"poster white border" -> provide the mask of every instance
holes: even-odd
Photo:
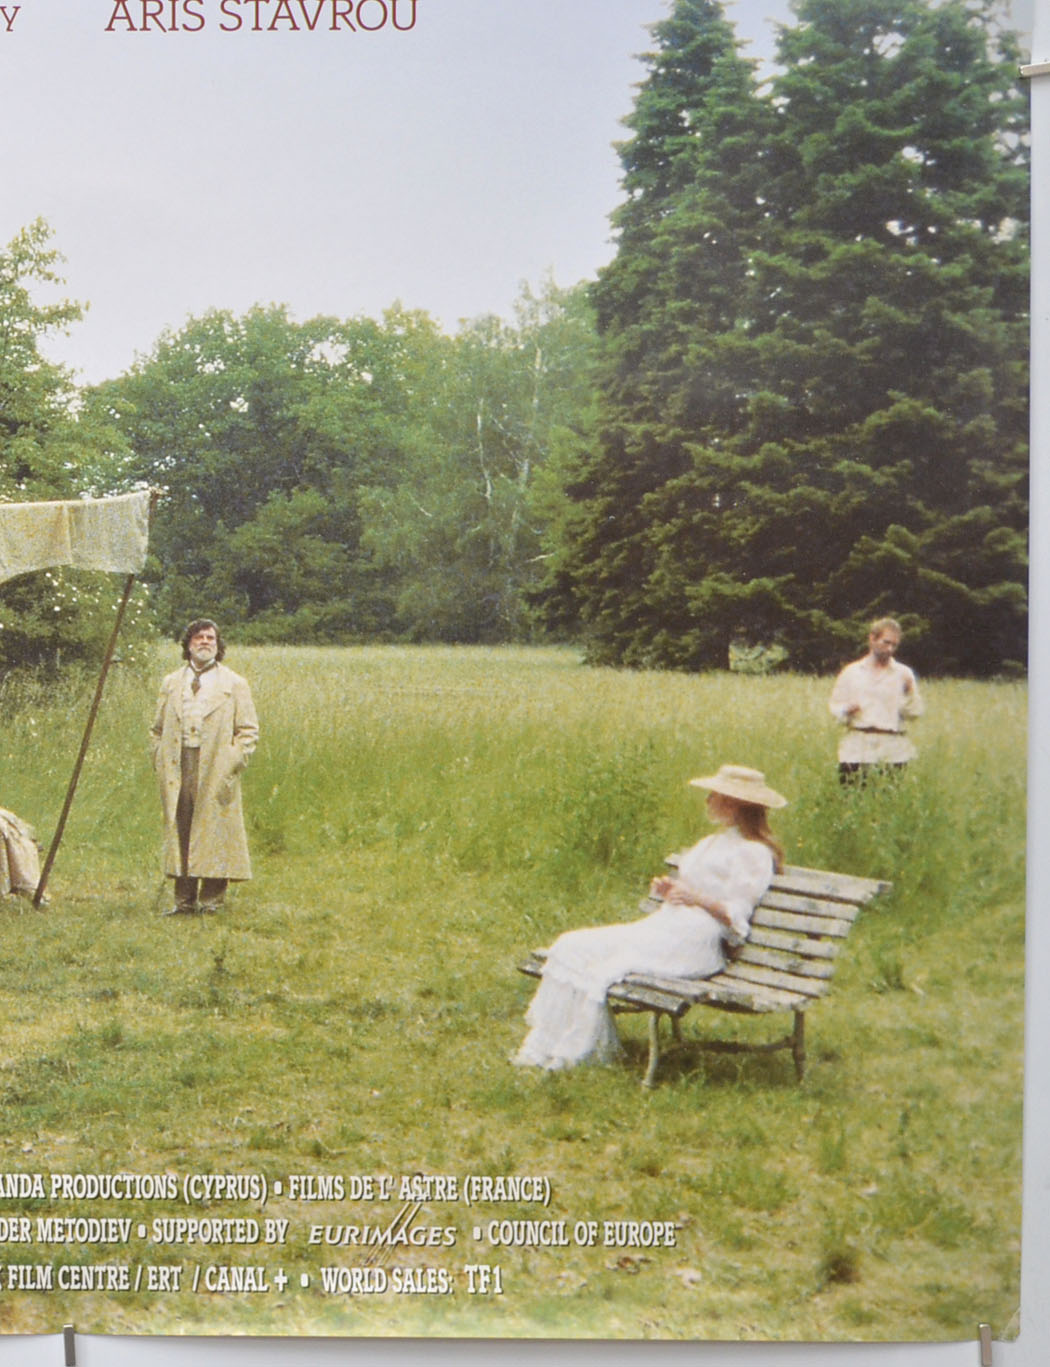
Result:
[[[981,1360],[977,1334],[983,1308],[973,1305],[974,1339],[949,1343],[757,1343],[578,1341],[557,1344],[536,1340],[186,1338],[74,1335],[76,1367],[298,1367],[306,1361],[313,1367],[408,1367],[481,1367],[495,1356],[509,1367],[528,1367],[546,1361],[553,1350],[568,1367],[676,1367],[688,1363],[708,1367],[977,1367]],[[1050,1047],[1050,994],[1041,986],[1050,979],[1050,850],[1044,814],[1050,806],[1050,545],[1033,533],[1031,583],[1031,681],[1029,727],[1029,803],[1024,1188],[1020,1333],[1016,1341],[992,1343],[992,1367],[1044,1367],[1050,1352]],[[1050,396],[1050,256],[1050,73],[1032,77],[1032,512],[1031,529],[1050,528]],[[51,1335],[0,1337],[1,1367],[63,1367],[67,1356],[62,1324]],[[1050,3],[1035,0],[1032,64],[1050,62]]]

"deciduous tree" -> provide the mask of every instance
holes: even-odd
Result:
[[[69,371],[48,359],[44,349],[49,336],[66,331],[82,318],[82,305],[67,299],[40,300],[62,285],[60,252],[53,246],[50,227],[40,218],[21,230],[0,252],[0,502],[22,502],[100,495],[128,488],[127,451],[117,430],[78,406],[76,389]],[[120,594],[110,575],[58,569],[21,576],[0,586],[0,667],[50,666],[98,656],[111,627],[113,606]],[[133,602],[124,641],[131,638],[133,622],[145,620],[146,606],[140,594]]]

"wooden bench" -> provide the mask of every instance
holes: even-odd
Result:
[[[659,1023],[662,1015],[669,1017],[675,1045],[682,1045],[680,1019],[697,1004],[737,1013],[760,1015],[785,1011],[793,1012],[793,1030],[783,1038],[764,1044],[723,1041],[697,1041],[695,1047],[731,1052],[768,1052],[791,1049],[799,1082],[805,1073],[805,1011],[829,991],[838,953],[862,907],[877,895],[891,889],[887,882],[789,865],[777,875],[754,911],[748,941],[733,953],[724,970],[707,979],[665,978],[633,973],[609,988],[607,996],[612,1011],[649,1012],[649,1058],[643,1086],[652,1087],[660,1057]],[[534,951],[518,969],[533,978],[541,976],[546,950]],[[660,904],[655,898],[645,898],[641,910],[650,911]],[[677,867],[677,856],[670,856],[668,864]]]

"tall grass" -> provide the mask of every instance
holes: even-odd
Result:
[[[251,678],[263,739],[244,783],[256,879],[236,889],[222,918],[156,919],[170,892],[158,874],[159,816],[144,743],[158,676],[174,659],[113,676],[43,914],[6,906],[0,952],[0,1112],[4,1170],[380,1173],[544,1173],[554,1182],[553,1218],[676,1220],[676,1250],[492,1249],[472,1231],[490,1218],[535,1218],[531,1207],[428,1206],[419,1221],[458,1227],[456,1249],[401,1257],[454,1270],[455,1296],[322,1297],[315,1287],[319,1263],[361,1260],[306,1245],[309,1223],[390,1222],[390,1205],[270,1203],[293,1227],[282,1261],[294,1282],[284,1296],[74,1296],[67,1309],[86,1330],[151,1330],[789,1338],[971,1338],[975,1312],[1006,1333],[1017,1308],[1024,854],[1024,690],[1019,684],[931,683],[917,736],[922,756],[896,785],[840,790],[824,679],[687,676],[585,669],[569,650],[346,649],[232,649],[229,663]],[[669,1059],[651,1096],[637,1087],[645,1024],[624,1020],[630,1065],[547,1076],[509,1067],[532,985],[514,972],[522,953],[567,927],[629,917],[665,854],[704,833],[702,801],[686,780],[727,760],[759,766],[792,803],[776,820],[791,861],[890,878],[895,892],[863,915],[848,943],[832,996],[810,1014],[811,1069],[800,1089],[784,1057],[688,1054]],[[7,679],[1,692],[6,782],[0,801],[35,822],[46,839],[59,808],[90,691],[85,681],[55,692]],[[62,1298],[11,1292],[0,1303],[0,1327],[28,1332],[52,1327]],[[268,1252],[135,1248],[123,1256],[155,1261],[279,1261]],[[695,1012],[686,1033],[767,1039],[773,1023]],[[464,1265],[500,1263],[503,1296],[465,1295]],[[52,1261],[70,1251],[21,1247],[18,1260]],[[147,1220],[167,1209],[112,1210]]]

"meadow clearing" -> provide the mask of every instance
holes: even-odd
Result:
[[[893,789],[839,790],[826,679],[624,672],[585,668],[571,649],[229,648],[228,664],[251,679],[263,737],[244,784],[255,879],[235,889],[221,918],[159,918],[169,893],[158,872],[159,812],[144,741],[158,682],[178,654],[166,644],[151,663],[115,668],[42,913],[13,900],[0,907],[0,1173],[289,1174],[547,1175],[551,1206],[426,1201],[415,1224],[456,1231],[452,1248],[399,1248],[388,1266],[445,1268],[452,1294],[326,1295],[319,1268],[363,1262],[351,1249],[310,1246],[311,1223],[389,1225],[397,1200],[163,1203],[0,1200],[0,1216],[51,1216],[285,1217],[291,1225],[283,1248],[0,1243],[0,1263],[263,1264],[291,1280],[264,1293],[14,1291],[0,1295],[0,1331],[34,1334],[74,1320],[82,1332],[222,1333],[766,1339],[972,1339],[977,1318],[1009,1337],[1019,1305],[1026,691],[1021,683],[927,682],[919,760]],[[627,1064],[547,1076],[509,1066],[533,983],[515,971],[525,952],[567,927],[630,918],[663,856],[706,833],[701,799],[686,781],[727,761],[756,765],[792,802],[774,821],[792,862],[892,879],[895,890],[863,912],[839,965],[833,995],[808,1013],[809,1073],[797,1087],[789,1057],[681,1053],[665,1062],[655,1091],[639,1088],[645,1021],[624,1019]],[[62,802],[92,684],[50,688],[11,676],[2,684],[4,803],[35,823],[45,844]],[[536,1219],[674,1221],[675,1248],[496,1247],[474,1227]],[[784,1023],[694,1010],[685,1035],[763,1039]],[[503,1294],[469,1294],[466,1265],[499,1266]]]

